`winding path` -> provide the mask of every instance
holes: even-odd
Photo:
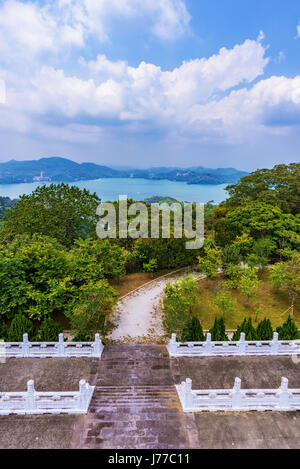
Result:
[[[146,284],[119,300],[117,307],[112,318],[112,322],[118,325],[108,338],[109,343],[138,344],[149,344],[162,343],[165,341],[160,306],[162,295],[167,282],[173,282],[191,274],[186,271],[182,272],[175,273],[156,279],[151,282]],[[202,276],[193,273],[194,278]]]

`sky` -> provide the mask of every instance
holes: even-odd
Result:
[[[89,161],[111,166],[183,166],[232,167],[248,170],[299,161],[300,133],[300,0],[121,0],[0,0],[0,161],[37,159],[42,157],[61,156],[80,162]]]

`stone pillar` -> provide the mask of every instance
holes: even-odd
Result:
[[[194,406],[194,396],[192,392],[192,380],[189,378],[187,378],[185,384],[185,390],[184,403],[184,407],[187,408],[193,408]]]
[[[282,376],[281,385],[277,394],[276,395],[279,399],[279,404],[280,410],[288,410],[290,406],[289,401],[290,394],[288,390],[288,379]]]
[[[36,408],[35,389],[33,380],[29,380],[27,383],[27,391],[25,405],[25,410],[29,413],[33,412]]]
[[[22,357],[29,357],[30,351],[30,344],[28,338],[28,334],[26,333],[24,334],[23,334],[22,351]]]
[[[104,347],[100,338],[100,336],[97,332],[97,334],[95,334],[95,341],[93,347],[93,356],[96,357],[100,358],[102,354],[103,349]]]
[[[171,338],[168,345],[168,348],[170,355],[175,356],[176,356],[177,352],[177,349],[178,345],[176,339],[176,334],[174,333],[172,333]]]
[[[245,355],[246,350],[245,333],[241,331],[240,338],[238,346],[239,354],[241,355]]]
[[[65,355],[65,348],[64,337],[63,333],[60,333],[58,337],[58,346],[57,348],[58,352],[58,356],[60,357],[64,357]]]
[[[86,409],[87,399],[87,384],[85,380],[80,380],[79,385],[79,406],[80,410],[84,410]]]
[[[233,389],[231,394],[232,402],[232,408],[234,409],[238,409],[242,407],[242,400],[241,383],[241,379],[237,377],[236,376]]]
[[[278,333],[276,332],[274,332],[273,338],[271,346],[272,355],[273,354],[275,355],[278,354],[279,346],[278,337]]]
[[[207,355],[211,355],[212,353],[212,348],[211,335],[212,334],[208,333],[207,334],[205,345],[205,350],[207,354]]]

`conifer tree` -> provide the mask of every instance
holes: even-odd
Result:
[[[247,319],[245,317],[241,325],[239,325],[236,331],[233,336],[232,340],[235,341],[239,341],[241,332],[245,332],[245,340],[250,341],[254,341],[258,339],[256,331],[252,323],[252,319],[251,318]]]
[[[201,342],[205,341],[205,336],[200,322],[198,318],[194,316],[190,318],[189,318],[186,323],[183,329],[181,336],[181,341],[186,342],[192,341]]]
[[[273,338],[273,330],[270,319],[264,318],[264,320],[259,323],[256,330],[258,340],[272,340]]]
[[[209,331],[211,335],[211,340],[214,341],[227,341],[229,340],[227,335],[226,334],[225,324],[223,315],[220,318],[216,317],[213,326]]]
[[[295,323],[289,314],[289,316],[287,320],[282,326],[277,328],[277,331],[279,335],[279,340],[293,340],[297,339],[298,335],[298,331]]]

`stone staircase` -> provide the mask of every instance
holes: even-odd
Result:
[[[105,347],[101,360],[94,360],[92,368],[92,380],[91,384],[95,385],[95,390],[81,437],[80,448],[111,449],[159,449],[190,448],[189,435],[191,424],[188,417],[182,413],[174,384],[168,355],[165,347],[153,345],[147,346],[131,346],[113,345]]]

